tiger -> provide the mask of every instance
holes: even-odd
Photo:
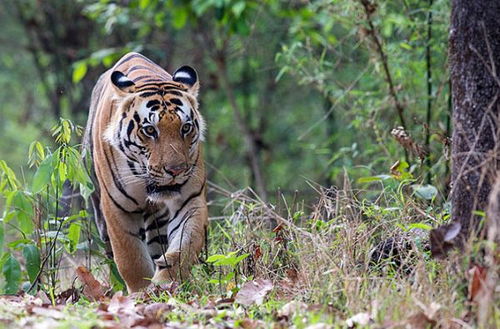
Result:
[[[95,187],[90,199],[101,239],[110,244],[112,256],[129,293],[141,291],[152,283],[181,281],[187,278],[205,243],[208,220],[206,193],[206,177],[202,144],[204,140],[205,122],[198,109],[199,82],[196,71],[191,66],[181,66],[171,75],[151,60],[139,53],[131,52],[119,59],[114,66],[100,76],[92,92],[88,119],[83,139],[84,156],[91,158],[91,177]]]

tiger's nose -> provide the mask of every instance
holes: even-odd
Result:
[[[188,165],[185,163],[180,165],[167,167],[166,166],[165,170],[169,175],[174,176],[174,177],[179,175],[184,172],[188,169]]]

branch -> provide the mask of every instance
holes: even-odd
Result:
[[[404,109],[401,103],[398,98],[391,74],[388,65],[388,61],[387,56],[383,49],[382,45],[375,28],[371,16],[375,9],[374,5],[368,0],[360,0],[365,12],[366,18],[369,28],[368,33],[372,39],[376,47],[376,49],[382,63],[385,75],[385,79],[388,84],[390,94],[394,102],[401,125],[406,131],[407,129],[405,121],[403,114]]]
[[[255,185],[257,191],[263,200],[267,200],[267,194],[264,180],[259,158],[259,149],[253,135],[242,116],[242,110],[238,104],[227,75],[227,69],[224,58],[219,57],[215,59],[219,71],[218,74],[218,78],[225,92],[229,102],[233,110],[234,118],[238,127],[241,132],[247,151],[247,156],[250,162],[250,166],[254,177]]]
[[[432,100],[432,78],[431,55],[432,26],[432,8],[433,0],[429,0],[429,4],[427,20],[426,60],[426,66],[427,74],[426,78],[427,82],[427,104],[426,123],[425,149],[430,153],[430,128],[431,122]],[[429,155],[426,159],[426,164],[428,168],[427,177],[427,183],[430,184],[431,182],[431,174],[430,170],[431,164]]]

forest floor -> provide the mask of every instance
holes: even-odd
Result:
[[[444,208],[428,202],[398,195],[381,194],[374,202],[368,202],[346,186],[340,190],[320,190],[313,206],[283,204],[270,207],[245,191],[228,194],[221,212],[228,215],[223,218],[213,218],[210,226],[209,243],[204,262],[193,267],[191,279],[180,285],[173,283],[149,288],[144,292],[128,295],[106,275],[105,265],[92,266],[92,273],[78,263],[60,278],[69,277],[69,283],[31,295],[25,293],[0,297],[0,328],[288,328],[453,328],[500,328],[500,286],[498,282],[498,259],[492,263],[480,253],[477,244],[470,244],[463,253],[453,252],[444,261],[432,258],[426,241],[430,225],[435,226],[447,212]]]

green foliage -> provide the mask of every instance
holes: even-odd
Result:
[[[59,124],[53,127],[52,132],[56,142],[59,146],[54,150],[44,147],[42,143],[37,141],[32,143],[29,148],[28,163],[37,168],[30,182],[21,183],[14,172],[5,161],[0,160],[0,195],[3,199],[3,215],[0,222],[0,240],[2,263],[2,272],[6,282],[3,291],[7,293],[14,293],[18,291],[20,282],[25,278],[29,281],[31,287],[35,287],[43,275],[51,277],[51,285],[55,285],[55,274],[56,268],[50,268],[49,264],[55,266],[62,255],[60,246],[64,246],[66,251],[71,254],[76,252],[80,241],[82,224],[81,219],[86,217],[85,211],[81,211],[75,215],[62,218],[58,217],[59,201],[62,195],[63,185],[66,181],[78,186],[83,195],[87,196],[92,192],[93,188],[90,178],[83,164],[82,157],[77,148],[69,145],[74,133],[80,133],[81,129],[68,120],[61,119]],[[24,259],[22,268],[17,258],[20,253]],[[4,246],[5,232],[9,232],[7,245]]]
[[[239,255],[238,256],[239,252],[233,251],[226,254],[214,254],[207,258],[206,262],[215,266],[223,266],[229,268],[229,272],[225,275],[221,277],[222,271],[219,275],[219,278],[215,279],[211,279],[207,282],[218,285],[222,288],[223,285],[228,285],[230,281],[234,279],[235,286],[237,286],[239,282],[237,280],[237,274],[239,270],[239,264],[250,255],[246,253]]]
[[[16,258],[11,254],[5,254],[6,259],[2,266],[2,272],[5,278],[5,285],[3,288],[4,294],[14,294],[18,292],[18,288],[21,278],[21,270],[20,265]]]

